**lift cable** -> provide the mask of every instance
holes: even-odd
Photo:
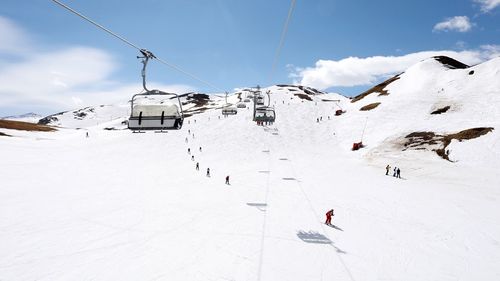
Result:
[[[195,75],[188,72],[175,65],[153,55],[153,53],[132,43],[128,40],[121,36],[117,34],[86,16],[75,10],[63,3],[58,0],[51,0],[55,3],[76,15],[116,38],[135,49],[139,51],[144,55],[147,54],[151,56],[149,57],[157,60],[161,63],[198,81],[210,87],[219,91],[223,92],[225,91],[216,86],[199,78]]]
[[[274,57],[272,66],[271,71],[269,77],[269,82],[272,83],[272,79],[276,66],[278,62],[282,47],[283,47],[288,28],[291,17],[295,6],[296,0],[291,0],[290,9],[289,7],[288,15],[283,28],[278,47],[275,53],[275,57]]]

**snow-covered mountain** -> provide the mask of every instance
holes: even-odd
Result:
[[[276,109],[276,122],[269,126],[257,126],[252,120],[251,106],[239,109],[238,114],[223,119],[220,108],[225,104],[224,95],[206,96],[193,93],[182,97],[183,107],[189,115],[182,129],[159,133],[132,134],[122,122],[128,118],[129,104],[96,106],[54,115],[49,124],[60,126],[53,132],[16,130],[0,128],[0,132],[13,137],[0,136],[0,147],[2,179],[0,191],[0,279],[12,280],[355,280],[497,280],[500,276],[500,224],[500,181],[496,170],[500,163],[499,110],[494,106],[499,103],[500,58],[469,67],[441,57],[422,61],[399,75],[352,99],[335,94],[325,94],[306,87],[279,85],[263,89],[271,92],[270,105]],[[247,92],[242,89],[228,96],[228,102],[233,104],[245,99]],[[325,213],[334,208],[333,226],[324,225]],[[401,180],[391,176],[394,166],[401,169]],[[362,141],[365,146],[357,151],[351,151],[353,143]],[[389,176],[385,176],[387,164],[391,166]],[[230,176],[230,185],[224,184],[226,176]]]
[[[26,122],[33,123],[38,123],[39,119],[43,118],[42,117],[41,115],[34,113],[30,112],[25,114],[12,116],[8,116],[0,118],[0,119],[9,120]]]

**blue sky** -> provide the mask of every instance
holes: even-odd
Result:
[[[443,53],[472,64],[500,55],[500,0],[458,0],[382,1],[297,0],[283,48],[274,75],[270,78],[272,63],[291,1],[287,0],[180,0],[106,1],[88,0],[84,1],[67,0],[62,1],[136,44],[151,51],[159,57],[184,69],[221,89],[230,91],[238,87],[287,83],[299,83],[325,90],[353,95],[427,57]],[[53,3],[49,0],[36,0],[22,8],[16,0],[3,0],[0,9],[0,116],[33,111],[45,114],[95,104],[125,101],[133,94],[141,90],[140,63],[136,58],[138,52]],[[182,92],[189,91],[218,92],[212,88],[170,68],[153,61],[148,68],[149,84],[162,89]]]

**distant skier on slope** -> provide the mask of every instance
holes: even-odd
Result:
[[[394,167],[394,170],[393,177],[396,177],[397,171],[398,168],[396,167]]]
[[[334,210],[333,209],[329,210],[326,214],[326,219],[325,224],[330,225],[331,225],[331,220],[333,215],[334,217]]]
[[[196,165],[196,169],[198,172],[199,168],[199,162],[197,162]]]
[[[397,178],[401,178],[400,174],[400,170],[401,169],[397,168],[396,175]]]
[[[210,170],[211,169],[207,168],[206,176],[209,177],[210,177]]]
[[[194,159],[194,155],[192,155],[191,158],[192,161],[196,160]]]
[[[386,175],[388,175],[391,168],[392,167],[388,164],[386,167]]]
[[[190,148],[189,147],[187,151],[189,155],[190,154],[191,154]]]
[[[229,174],[227,177],[226,175],[226,179],[225,184],[230,185],[229,180]]]
[[[199,150],[199,152],[202,152],[202,147],[200,145]]]

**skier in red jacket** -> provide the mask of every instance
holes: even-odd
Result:
[[[329,210],[326,214],[326,220],[325,224],[330,225],[331,225],[331,219],[333,215],[334,217],[334,210],[333,209]]]

